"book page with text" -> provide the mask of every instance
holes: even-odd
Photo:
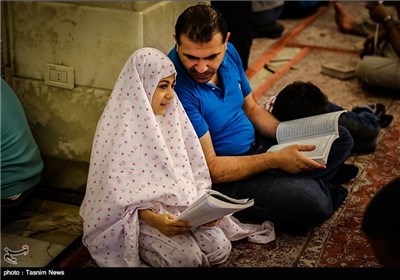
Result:
[[[337,120],[342,113],[347,111],[343,110],[309,117],[305,118],[297,119],[280,123],[277,129],[277,140],[280,144],[290,140],[291,141],[300,139],[306,137],[318,136],[338,133],[337,128]]]

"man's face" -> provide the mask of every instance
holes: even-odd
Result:
[[[180,38],[181,45],[176,45],[178,55],[184,67],[190,76],[198,83],[207,83],[214,76],[223,60],[227,46],[228,36],[225,42],[223,42],[221,33],[217,33],[210,42],[204,43],[195,43],[189,40],[187,36],[182,34]]]

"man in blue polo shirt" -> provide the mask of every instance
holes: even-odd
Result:
[[[267,220],[272,221],[277,229],[292,234],[304,233],[309,227],[322,222],[329,218],[346,197],[347,191],[335,175],[342,168],[352,149],[353,140],[345,128],[340,127],[340,136],[333,144],[327,165],[320,164],[304,156],[301,152],[315,149],[314,145],[293,145],[277,152],[264,153],[275,142],[278,120],[265,110],[255,101],[238,54],[232,44],[228,43],[229,35],[224,18],[214,7],[204,4],[198,4],[186,9],[179,17],[175,26],[175,46],[168,55],[174,63],[178,74],[175,89],[200,139],[213,181],[213,188],[236,198],[255,198],[255,207],[236,213],[240,216],[255,222]],[[352,179],[356,174],[346,174],[344,180]]]

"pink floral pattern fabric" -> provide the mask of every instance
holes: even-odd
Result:
[[[145,263],[152,266],[206,266],[223,262],[228,258],[231,248],[230,242],[220,227],[199,227],[186,234],[168,237],[138,218],[138,209],[150,209],[156,213],[171,213],[177,215],[211,187],[211,179],[199,140],[179,100],[175,97],[168,107],[165,115],[154,115],[151,106],[151,101],[159,80],[176,73],[174,66],[167,56],[160,51],[152,48],[142,48],[131,55],[120,74],[100,119],[98,123],[93,143],[86,192],[80,211],[84,227],[83,242],[99,266],[122,267],[135,267]],[[242,238],[257,231],[257,226],[246,228],[230,226],[235,221],[227,221],[224,226],[230,238]],[[182,264],[182,258],[187,260]]]

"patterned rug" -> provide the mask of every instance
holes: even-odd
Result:
[[[233,250],[228,260],[218,267],[226,268],[238,267],[289,268],[381,268],[364,236],[360,230],[360,222],[366,206],[379,189],[395,177],[400,176],[400,116],[400,94],[371,91],[363,88],[355,79],[342,81],[319,73],[321,65],[326,62],[335,61],[355,63],[359,60],[358,53],[365,38],[341,34],[335,25],[333,7],[325,6],[315,15],[300,21],[290,20],[282,21],[286,28],[283,37],[277,40],[263,39],[255,39],[251,51],[249,68],[247,72],[258,101],[262,104],[266,98],[278,92],[282,87],[296,80],[310,81],[319,86],[332,101],[348,109],[356,105],[378,102],[385,104],[388,113],[394,116],[392,124],[387,128],[381,130],[378,148],[374,153],[366,155],[352,155],[347,161],[358,166],[361,170],[356,178],[344,185],[350,191],[347,199],[328,221],[312,229],[304,236],[291,236],[277,232],[275,241],[266,245],[253,244],[246,241],[233,242]],[[274,73],[267,73],[262,65],[275,57],[289,52],[293,58]],[[364,6],[366,2],[342,2],[355,17],[362,19],[368,15]],[[79,264],[69,261],[74,266],[93,267],[97,266],[82,247],[77,255],[86,256],[86,262]],[[70,266],[65,262],[64,267]]]
[[[366,155],[352,155],[347,162],[358,166],[361,170],[356,178],[344,185],[349,190],[349,195],[343,204],[329,220],[309,231],[306,235],[294,237],[278,232],[276,240],[270,244],[264,245],[252,244],[245,241],[235,242],[229,259],[220,267],[268,267],[325,268],[329,267],[342,268],[376,268],[380,267],[360,228],[360,222],[366,206],[379,189],[395,177],[400,176],[400,146],[398,142],[400,135],[400,94],[377,92],[363,88],[356,79],[342,81],[319,73],[323,63],[335,61],[354,65],[359,60],[358,53],[365,38],[342,34],[337,29],[334,19],[333,7],[322,7],[317,14],[301,22],[283,21],[286,28],[286,35],[277,42],[267,42],[267,39],[256,39],[252,46],[258,57],[251,57],[253,63],[248,74],[256,80],[262,70],[260,65],[292,48],[289,52],[294,53],[298,60],[289,67],[282,66],[282,72],[277,71],[272,75],[264,83],[260,85],[261,90],[258,100],[261,104],[270,96],[275,94],[286,85],[296,80],[310,81],[320,87],[330,100],[348,109],[358,105],[379,102],[385,104],[388,112],[394,116],[392,124],[387,128],[381,130],[378,149],[373,153]],[[365,2],[342,2],[349,12],[358,19],[367,17]],[[263,45],[269,45],[264,53],[260,50]],[[260,58],[264,60],[260,64]]]

